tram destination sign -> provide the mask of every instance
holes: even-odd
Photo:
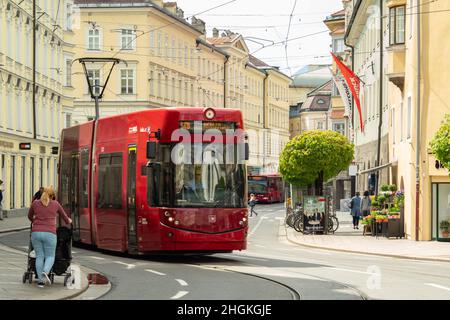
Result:
[[[236,123],[232,122],[225,122],[203,121],[180,121],[180,128],[188,130],[188,131],[193,133],[194,132],[196,128],[201,128],[202,132],[204,132],[208,130],[218,130],[222,132],[224,132],[227,130],[236,130]]]

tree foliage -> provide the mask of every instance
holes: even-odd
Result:
[[[436,157],[436,159],[440,161],[446,168],[450,170],[450,115],[447,119],[447,123],[443,124],[439,130],[434,137],[430,144],[432,151]]]
[[[322,170],[324,174],[324,181],[328,180],[334,177],[342,171],[348,168],[354,158],[354,145],[349,142],[347,138],[337,132],[329,131],[307,131],[291,140],[286,146],[281,155],[280,160],[280,172],[286,181],[296,186],[307,186],[313,184]]]

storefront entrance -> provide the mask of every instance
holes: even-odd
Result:
[[[432,209],[433,215],[432,225],[433,231],[432,229],[433,240],[444,241],[450,242],[450,183],[436,183],[432,185],[433,193]]]

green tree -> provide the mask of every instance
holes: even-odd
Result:
[[[334,177],[342,171],[348,168],[354,158],[354,145],[349,142],[347,138],[337,132],[329,131],[307,131],[291,140],[286,146],[281,155],[280,160],[280,172],[286,181],[296,186],[303,187],[310,186],[319,180],[319,185],[328,180]]]
[[[436,157],[436,159],[440,161],[446,168],[450,170],[450,116],[447,116],[447,123],[443,124],[439,130],[434,137],[430,144],[432,151]]]

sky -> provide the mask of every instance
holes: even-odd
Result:
[[[184,12],[187,19],[194,15],[206,22],[208,37],[212,36],[212,31],[214,27],[222,31],[228,29],[243,36],[251,53],[268,64],[279,67],[281,71],[290,76],[304,66],[310,64],[331,63],[330,49],[331,39],[328,29],[323,22],[327,16],[343,8],[341,0],[233,0],[210,0],[206,1],[192,0],[177,0],[178,5]],[[287,43],[286,39],[293,39]],[[294,39],[305,36],[304,38]]]

